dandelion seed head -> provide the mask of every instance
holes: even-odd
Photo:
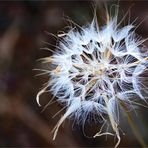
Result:
[[[140,75],[146,70],[147,66],[147,55],[140,50],[143,48],[142,44],[144,41],[136,35],[135,30],[134,31],[135,26],[129,24],[121,28],[118,27],[117,21],[116,17],[111,19],[105,26],[99,27],[95,16],[93,20],[89,25],[85,26],[80,29],[72,28],[58,43],[58,48],[54,54],[50,58],[50,63],[53,68],[50,73],[50,80],[47,86],[60,103],[64,103],[67,107],[66,113],[64,115],[59,121],[55,127],[54,132],[55,132],[54,137],[55,138],[59,127],[66,118],[73,116],[78,120],[86,120],[88,113],[97,114],[99,118],[101,117],[102,121],[106,121],[105,115],[108,115],[111,123],[111,125],[117,136],[120,141],[118,128],[119,122],[118,111],[119,113],[120,102],[125,102],[130,106],[130,101],[135,95],[140,99],[145,100],[141,90],[141,85],[142,83]]]

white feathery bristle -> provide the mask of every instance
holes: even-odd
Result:
[[[118,144],[120,141],[119,131],[118,127],[119,123],[119,118],[120,102],[126,102],[127,106],[129,102],[129,108],[131,105],[130,99],[131,101],[135,96],[139,96],[139,99],[144,99],[144,97],[141,90],[142,90],[141,83],[142,83],[140,75],[147,69],[146,65],[147,61],[146,55],[140,52],[142,47],[141,43],[144,42],[139,40],[135,37],[134,26],[132,25],[127,25],[122,28],[118,29],[117,25],[116,18],[110,20],[105,26],[101,27],[98,26],[96,18],[89,25],[82,27],[79,31],[74,28],[67,33],[58,44],[57,50],[51,57],[52,60],[50,62],[53,68],[50,73],[50,80],[48,85],[50,89],[54,96],[56,96],[58,101],[63,103],[67,106],[67,110],[64,116],[60,120],[56,126],[54,130],[55,131],[54,138],[55,139],[59,127],[66,118],[71,117],[75,117],[79,122],[79,119],[86,120],[88,113],[98,115],[98,118],[102,117],[102,122],[106,120],[104,115],[108,115],[112,126],[114,131],[118,138]],[[45,88],[38,93],[37,97],[37,101],[40,106],[39,97]]]

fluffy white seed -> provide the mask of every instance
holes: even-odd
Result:
[[[82,27],[80,31],[74,29],[74,28],[67,33],[58,44],[58,48],[56,52],[51,56],[50,61],[51,67],[54,67],[50,74],[50,80],[46,88],[40,91],[37,97],[37,101],[39,105],[39,95],[49,88],[55,97],[56,96],[58,101],[64,103],[67,107],[66,113],[62,117],[57,124],[54,129],[54,140],[60,126],[65,119],[72,116],[79,120],[81,116],[81,120],[86,120],[88,113],[97,114],[99,118],[102,118],[102,121],[106,122],[106,115],[108,115],[111,126],[116,135],[118,139],[117,147],[120,141],[119,128],[119,116],[120,102],[125,103],[131,105],[130,99],[131,100],[138,95],[140,99],[144,99],[141,90],[141,79],[140,75],[146,70],[147,66],[147,55],[143,55],[141,52],[141,45],[143,41],[137,39],[133,30],[134,26],[130,25],[125,26],[119,29],[116,27],[118,26],[116,16],[115,19],[111,19],[106,26],[99,27],[95,17],[90,25]],[[100,131],[96,136],[103,135]],[[111,133],[105,133],[111,135]]]

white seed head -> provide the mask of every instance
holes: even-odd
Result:
[[[46,61],[49,62],[52,69],[49,73],[50,73],[50,80],[48,84],[45,89],[41,91],[37,97],[38,102],[39,104],[39,95],[47,89],[49,88],[55,97],[56,96],[58,101],[64,103],[67,108],[66,112],[55,127],[54,132],[54,140],[55,138],[59,127],[66,118],[72,116],[78,120],[86,120],[88,114],[95,114],[105,122],[107,121],[106,115],[108,116],[112,127],[120,143],[119,128],[118,130],[119,122],[118,112],[121,106],[120,103],[125,103],[129,107],[131,106],[131,102],[135,97],[144,100],[144,97],[141,90],[142,81],[141,78],[142,78],[141,74],[146,70],[147,64],[147,55],[142,52],[143,47],[142,44],[145,40],[142,40],[136,35],[134,30],[135,26],[129,25],[123,27],[119,29],[117,22],[117,18],[112,18],[104,27],[99,27],[97,21],[96,17],[94,17],[93,21],[88,25],[78,29],[73,28],[66,34],[58,44],[58,48],[50,58],[45,58]],[[95,135],[98,136],[102,134],[100,132]],[[107,134],[112,134],[110,133],[104,133]]]

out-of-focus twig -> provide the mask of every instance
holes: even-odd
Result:
[[[18,100],[23,100],[21,99],[13,99],[12,103],[14,116],[18,118],[20,120],[26,125],[33,131],[38,135],[40,136],[47,141],[50,145],[51,146],[55,146],[55,142],[52,139],[51,132],[50,134],[51,130],[50,132],[51,127],[42,121],[41,118],[40,118],[33,112],[29,106],[24,103],[24,102]],[[61,137],[63,137],[69,141],[64,144],[67,146],[74,146],[78,145],[76,143],[72,138],[73,137],[68,136],[68,134],[63,131],[64,132],[60,134],[62,134]]]
[[[20,29],[19,31],[18,22],[19,24],[18,20],[14,20],[14,21],[7,30],[4,34],[0,40],[0,58],[4,59],[3,58],[5,59],[3,60],[11,60],[12,57],[15,44],[16,44],[20,34]]]

